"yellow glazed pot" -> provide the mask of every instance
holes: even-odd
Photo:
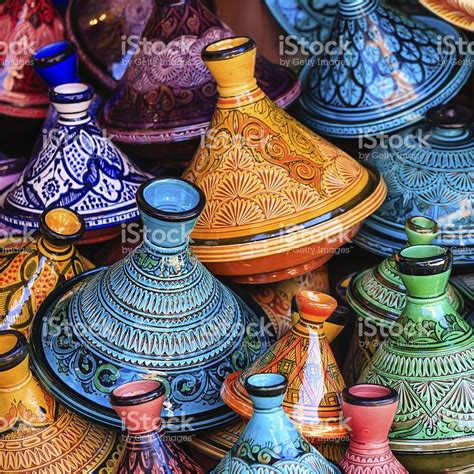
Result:
[[[206,196],[206,207],[192,234],[193,248],[198,257],[213,272],[245,283],[283,280],[316,268],[328,261],[336,249],[350,239],[358,230],[363,220],[383,203],[386,192],[385,184],[375,171],[365,168],[346,154],[299,123],[274,104],[257,85],[254,75],[256,48],[254,41],[246,37],[236,37],[214,42],[203,49],[202,57],[218,85],[219,100],[209,128],[183,177],[200,186]]]
[[[420,0],[420,3],[437,15],[449,22],[459,27],[470,31],[474,31],[474,0]]]

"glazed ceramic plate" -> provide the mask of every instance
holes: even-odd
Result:
[[[474,32],[474,0],[420,0],[420,3],[440,17],[449,22],[461,28]]]

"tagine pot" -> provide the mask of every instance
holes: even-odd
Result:
[[[471,472],[474,467],[474,401],[471,388],[474,381],[472,362],[474,355],[474,338],[472,329],[456,312],[449,302],[446,291],[452,263],[452,254],[449,249],[431,245],[416,245],[403,249],[395,255],[397,267],[407,292],[407,303],[398,321],[398,330],[391,333],[378,349],[369,365],[361,376],[360,381],[385,385],[396,389],[400,396],[400,400],[389,436],[390,446],[399,459],[410,472]]]
[[[469,274],[461,275],[457,275],[451,278],[451,283],[461,294],[464,299],[467,308],[466,313],[465,320],[474,328],[474,273]]]
[[[4,473],[32,473],[39,474],[92,472],[111,473],[114,464],[117,459],[121,441],[117,433],[88,422],[59,403],[40,385],[30,370],[27,341],[24,335],[14,330],[0,331],[0,405],[1,409],[0,440],[0,471]]]
[[[31,64],[32,51],[44,45],[64,38],[64,30],[61,18],[54,8],[50,0],[37,0],[33,2],[24,0],[14,0],[0,4],[0,41],[4,45],[0,58],[0,114],[25,118],[40,118],[45,117],[49,103],[46,85],[36,73]]]
[[[252,406],[244,381],[250,376],[257,373],[281,374],[289,378],[289,387],[283,402],[283,408],[303,436],[312,443],[337,442],[346,438],[347,430],[343,424],[340,397],[345,384],[323,330],[323,324],[336,309],[336,301],[331,297],[322,293],[301,290],[296,296],[299,312],[299,318],[288,333],[280,339],[264,354],[243,371],[234,373],[227,378],[221,391],[222,398],[231,408],[244,418],[249,419],[252,414]]]
[[[355,383],[372,358],[377,349],[396,326],[397,321],[407,302],[406,290],[401,277],[398,273],[394,257],[389,257],[376,266],[356,274],[350,279],[344,299],[356,318],[354,329],[343,372],[346,383],[351,384]],[[405,229],[409,245],[422,245],[431,244],[438,234],[438,227],[435,221],[422,216],[413,216],[406,221]],[[448,300],[455,310],[464,316],[468,311],[464,297],[457,288],[448,283]]]
[[[459,32],[449,24],[432,17],[407,15],[379,0],[339,0],[338,15],[327,43],[333,46],[310,58],[300,75],[303,91],[299,101],[298,117],[311,128],[320,133],[339,138],[353,138],[365,136],[374,136],[398,130],[421,120],[428,109],[448,101],[460,91],[471,75],[471,54],[459,52],[459,48],[450,48],[441,41],[441,37],[452,37],[454,42],[462,39]]]
[[[387,182],[388,194],[382,206],[369,217],[360,233],[354,240],[357,245],[372,252],[386,256],[403,247],[405,241],[404,224],[407,217],[422,214],[438,222],[440,231],[435,243],[450,247],[454,254],[454,262],[456,266],[472,265],[474,261],[474,229],[473,208],[474,184],[472,180],[472,165],[474,158],[474,129],[471,110],[463,106],[453,104],[434,108],[428,112],[426,122],[419,126],[410,128],[400,133],[399,140],[382,144],[371,152],[368,157],[368,163],[377,168]]]
[[[40,237],[26,243],[23,247],[5,248],[0,250],[0,330],[15,329],[28,336],[31,323],[38,309],[47,296],[57,287],[66,281],[88,270],[93,268],[93,264],[80,254],[73,245],[83,234],[85,226],[84,222],[78,214],[65,208],[52,208],[43,212],[40,221]]]
[[[160,417],[165,397],[166,388],[161,382],[154,380],[140,380],[127,383],[114,389],[110,397],[112,405],[117,414],[122,420],[128,432],[124,447],[114,468],[114,474],[144,474],[151,473],[176,474],[201,474],[205,472],[174,442],[168,439],[162,427]]]
[[[320,453],[303,438],[283,409],[285,395],[288,385],[288,381],[283,375],[276,373],[256,373],[245,379],[245,388],[252,402],[253,408],[253,414],[245,429],[229,452],[210,474],[242,472],[254,473],[269,472],[293,473],[297,474],[311,472],[334,474],[341,472],[338,468],[324,459]]]
[[[58,120],[39,153],[33,157],[17,182],[1,194],[0,201],[2,208],[0,218],[8,225],[28,230],[37,228],[40,214],[48,207],[64,205],[80,214],[86,223],[86,231],[81,242],[86,243],[108,239],[120,233],[120,225],[135,219],[139,216],[134,197],[140,184],[150,177],[142,172],[104,136],[104,132],[100,130],[87,112],[94,93],[92,87],[79,83],[58,85],[50,91],[51,100],[59,114]]]
[[[198,0],[186,0],[179,2],[169,2],[165,0],[155,0],[147,25],[141,36],[148,44],[139,44],[130,60],[128,67],[120,83],[112,96],[105,104],[99,115],[101,125],[112,133],[115,141],[131,144],[168,143],[199,138],[207,129],[215,108],[217,97],[216,84],[201,58],[201,52],[206,45],[220,39],[232,36],[233,32]],[[256,74],[260,84],[280,105],[287,106],[296,99],[300,91],[300,84],[292,71],[281,66],[274,66],[263,58],[259,58]]]
[[[421,4],[440,17],[444,20],[469,31],[474,32],[474,5],[471,0],[420,0]]]
[[[371,384],[361,384],[345,388],[342,394],[342,404],[344,415],[350,430],[351,436],[349,447],[340,465],[345,474],[408,474],[408,472],[395,457],[389,446],[388,435],[398,404],[398,393],[392,388]]]
[[[187,432],[217,427],[237,418],[219,397],[220,386],[228,374],[245,368],[267,350],[274,338],[272,326],[264,314],[257,315],[236,295],[211,275],[190,250],[188,238],[205,205],[204,195],[195,185],[178,178],[157,178],[142,185],[136,196],[144,227],[144,241],[122,260],[108,268],[82,275],[59,288],[42,306],[35,319],[33,343],[35,368],[47,387],[66,404],[80,413],[112,427],[120,427],[120,421],[111,408],[108,396],[114,388],[130,381],[145,379],[159,380],[167,388],[167,401],[162,416],[171,430]],[[53,320],[57,329],[52,331],[47,330]]]
[[[202,189],[207,199],[206,207],[192,235],[194,252],[213,273],[230,277],[246,283],[284,280],[317,268],[329,260],[333,251],[357,232],[363,220],[380,205],[385,195],[385,185],[376,173],[362,166],[340,150],[311,132],[275,105],[257,85],[254,75],[256,44],[249,37],[235,37],[211,43],[203,51],[203,59],[218,84],[219,100],[210,126],[184,176]]]

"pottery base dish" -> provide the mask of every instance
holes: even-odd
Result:
[[[409,472],[411,474],[472,474],[474,471],[474,450],[448,454],[442,453],[427,455],[401,453],[394,450],[396,457]]]

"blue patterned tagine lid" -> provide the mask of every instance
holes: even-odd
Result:
[[[262,311],[258,316],[237,296],[214,277],[197,259],[190,248],[188,237],[204,207],[205,199],[199,188],[180,178],[159,178],[143,184],[138,191],[137,200],[145,231],[143,243],[121,261],[106,269],[83,274],[51,295],[40,309],[35,320],[33,359],[38,375],[51,391],[67,405],[81,414],[112,427],[120,427],[120,420],[110,406],[109,395],[114,388],[126,382],[144,378],[162,381],[167,389],[169,402],[164,408],[163,415],[167,428],[183,432],[216,427],[234,419],[235,415],[220,398],[219,391],[227,374],[246,367],[267,350],[274,337],[270,322]]]
[[[419,121],[429,109],[454,97],[471,75],[473,56],[456,46],[462,38],[455,28],[441,20],[429,17],[410,17],[386,5],[379,0],[340,0],[338,17],[329,38],[332,46],[317,56],[312,56],[304,67],[300,77],[303,85],[303,92],[300,98],[299,118],[316,131],[329,136],[348,138],[394,131]]]
[[[340,474],[340,470],[328,461],[310,444],[300,434],[283,409],[282,404],[288,384],[287,378],[280,374],[259,373],[246,378],[245,387],[253,403],[253,414],[245,429],[229,452],[211,473],[216,474],[242,473],[255,474],[277,473],[306,474],[312,473],[325,474]]]
[[[136,219],[138,215],[135,199],[136,192],[140,184],[148,179],[149,175],[143,173],[104,136],[104,132],[100,130],[87,112],[94,93],[92,87],[79,83],[70,83],[54,87],[50,92],[50,98],[59,114],[58,122],[49,134],[43,147],[32,159],[17,182],[4,191],[0,197],[1,210],[0,218],[9,225],[25,229],[36,229],[39,224],[39,217],[44,209],[53,206],[67,207],[79,213],[86,222],[86,229],[89,233],[107,228],[118,226],[122,223]]]
[[[436,244],[451,247],[455,265],[466,265],[474,263],[474,220],[473,216],[474,184],[473,178],[474,168],[474,127],[472,123],[472,112],[466,107],[459,105],[439,106],[429,111],[426,122],[419,126],[412,127],[400,133],[400,139],[386,144],[381,144],[369,154],[368,162],[378,169],[387,184],[388,194],[384,203],[365,221],[365,225],[354,240],[360,246],[380,255],[388,256],[405,245],[404,223],[408,217],[421,214],[436,221],[440,228]]]

